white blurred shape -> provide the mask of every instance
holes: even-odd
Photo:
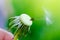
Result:
[[[45,8],[43,6],[43,10],[45,13],[46,24],[48,25],[52,24],[51,16],[51,12],[50,12]]]

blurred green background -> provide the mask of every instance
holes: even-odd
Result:
[[[31,27],[31,34],[28,34],[27,37],[23,37],[23,39],[21,40],[60,40],[60,0],[11,0],[13,1],[12,4],[13,2],[14,12],[14,16],[17,16],[23,13],[25,13],[29,15],[33,18],[34,18],[33,25]]]

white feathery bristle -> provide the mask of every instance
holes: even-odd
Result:
[[[31,26],[32,25],[32,21],[30,16],[26,14],[21,14],[20,16],[20,20],[23,21],[21,22],[28,26]]]

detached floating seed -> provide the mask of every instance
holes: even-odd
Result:
[[[15,36],[17,34],[18,32],[21,37],[21,35],[25,35],[29,30],[30,32],[30,27],[32,24],[32,20],[33,20],[29,15],[25,14],[21,14],[20,16],[17,16],[9,18],[9,30],[14,29],[12,28],[16,27],[16,29],[14,33]]]

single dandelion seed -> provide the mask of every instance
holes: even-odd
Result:
[[[16,30],[15,29],[14,36],[15,36],[15,40],[16,40],[16,37],[18,37],[19,34],[21,38],[23,36],[26,35],[28,31],[30,31],[30,26],[32,25],[32,21],[35,20],[28,15],[26,14],[21,14],[20,16],[15,16],[15,17],[12,17],[8,19],[15,19],[9,22],[9,26],[10,26],[9,30],[11,30],[13,28],[16,27]],[[17,27],[16,26],[17,26]],[[17,35],[17,36],[16,36]]]

